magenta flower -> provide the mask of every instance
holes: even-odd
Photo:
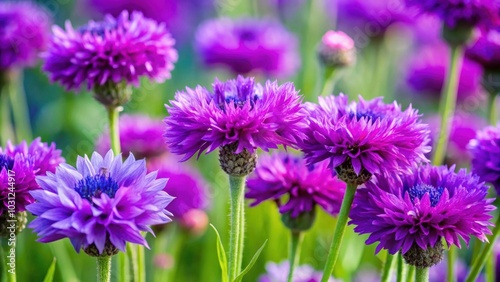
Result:
[[[286,77],[294,74],[300,65],[300,61],[297,38],[278,23],[270,20],[246,19],[238,19],[236,20],[225,18],[208,21],[201,25],[196,34],[196,48],[201,57],[204,64],[209,67],[218,66],[222,66],[230,70],[236,74],[241,74],[262,73],[267,76],[278,77]]]
[[[164,126],[163,122],[144,115],[123,115],[120,117],[119,128],[119,133],[122,153],[127,157],[130,152],[139,159],[146,158],[149,162],[151,158],[162,156],[168,152],[167,147],[162,136],[164,132]],[[105,131],[99,138],[96,143],[96,151],[101,154],[105,154],[110,148],[109,132]]]
[[[97,22],[91,21],[86,25],[75,30],[69,21],[65,23],[65,31],[56,25],[53,29],[54,35],[50,46],[45,56],[46,60],[43,69],[48,72],[52,81],[60,82],[67,90],[74,89],[79,89],[82,84],[86,84],[89,90],[95,87],[121,83],[139,85],[139,77],[146,76],[160,83],[170,78],[172,70],[177,59],[177,52],[173,47],[174,41],[164,25],[144,17],[141,12],[133,12],[129,15],[128,11],[124,11],[116,18],[108,15],[103,21]]]
[[[477,132],[476,138],[470,141],[469,145],[472,155],[472,171],[480,177],[484,181],[492,184],[499,195],[500,193],[500,124],[495,127],[493,126],[489,126],[482,130]]]
[[[466,51],[466,56],[471,59],[479,63],[485,70],[498,71],[500,68],[500,28],[483,28],[479,29],[479,37],[475,43],[470,46]]]
[[[356,225],[354,231],[360,234],[370,234],[365,244],[379,243],[376,249],[377,254],[381,249],[387,249],[391,255],[401,251],[404,256],[413,246],[425,250],[429,247],[433,247],[443,239],[448,246],[453,245],[460,247],[460,237],[468,244],[471,236],[475,236],[482,241],[487,241],[486,235],[492,233],[487,227],[493,224],[488,221],[492,218],[490,212],[496,208],[491,204],[494,199],[486,199],[488,187],[479,181],[479,177],[467,173],[465,169],[461,169],[458,173],[454,172],[454,167],[424,165],[416,169],[410,174],[401,176],[393,175],[382,176],[378,175],[374,180],[365,183],[366,187],[358,188],[350,215],[350,224]]]
[[[309,166],[306,165],[305,160],[301,157],[285,153],[276,153],[276,154],[259,157],[259,161],[256,168],[254,177],[247,180],[247,189],[246,198],[253,199],[251,206],[255,206],[266,200],[272,200],[276,202],[282,214],[289,213],[293,219],[303,213],[307,213],[313,211],[316,205],[321,206],[324,210],[333,215],[338,214],[344,193],[346,184],[333,175],[326,162],[322,162]]]
[[[147,173],[144,160],[136,161],[132,154],[124,162],[121,155],[115,156],[110,150],[104,157],[94,152],[90,160],[87,156],[78,158],[75,168],[64,164],[58,167],[55,174],[49,173],[45,176],[39,176],[36,180],[42,189],[30,192],[37,201],[26,208],[37,217],[29,225],[39,237],[38,241],[45,243],[51,242],[68,237],[78,253],[82,247],[89,255],[98,256],[107,256],[115,254],[118,250],[125,251],[125,246],[127,242],[148,246],[145,238],[141,235],[141,231],[152,232],[149,225],[163,224],[171,221],[166,206],[174,199],[163,191],[168,179],[157,179],[157,173]]]
[[[20,68],[33,65],[36,61],[38,54],[46,48],[49,41],[49,34],[50,18],[47,12],[40,7],[30,2],[25,1],[23,2],[0,2],[0,71],[7,70],[13,68]]]
[[[205,87],[198,86],[194,89],[186,88],[186,91],[177,92],[175,99],[167,109],[170,115],[165,118],[166,130],[164,135],[171,152],[177,154],[184,154],[183,160],[187,160],[198,152],[198,156],[205,150],[209,153],[222,146],[233,144],[237,147],[233,153],[238,154],[246,150],[252,153],[258,148],[265,150],[275,148],[279,145],[294,146],[297,140],[304,137],[302,132],[307,126],[305,119],[306,113],[301,106],[301,98],[291,82],[279,85],[275,82],[266,82],[265,86],[255,83],[253,78],[245,78],[240,75],[237,79],[228,81],[224,83],[216,80],[213,86],[213,92],[208,91]]]
[[[408,172],[419,163],[428,161],[425,155],[431,149],[427,145],[429,141],[429,130],[427,125],[420,123],[418,113],[411,106],[403,112],[399,104],[383,104],[381,97],[367,102],[361,96],[359,102],[348,103],[348,96],[341,94],[337,96],[319,97],[319,104],[309,103],[305,106],[309,109],[309,125],[305,131],[307,138],[300,144],[308,163],[312,164],[325,160],[329,160],[329,167],[337,170],[339,178],[343,179],[344,172],[351,170],[358,176],[362,174],[369,176],[376,173],[390,174]]]
[[[14,156],[19,153],[30,159],[33,163],[36,175],[44,175],[48,172],[55,172],[56,168],[60,164],[65,162],[65,160],[61,155],[61,150],[56,149],[55,143],[48,144],[41,142],[41,138],[37,137],[28,147],[27,141],[24,141],[17,145],[14,145],[9,141],[5,149],[5,154],[10,156]],[[1,154],[1,148],[0,151]]]
[[[346,66],[354,64],[356,56],[356,52],[355,45],[353,39],[343,32],[339,31],[328,30],[323,36],[318,48],[318,53],[320,61],[327,67],[339,67]]]

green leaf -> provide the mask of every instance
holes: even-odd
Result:
[[[249,272],[257,260],[265,246],[268,240],[266,240],[263,244],[257,251],[249,263],[241,273],[237,276],[233,282],[238,282],[242,281],[243,277]]]
[[[52,282],[54,277],[56,262],[56,258],[54,257],[52,264],[50,266],[44,279],[43,282]]]
[[[218,258],[222,274],[222,282],[228,282],[229,280],[227,274],[228,276],[228,268],[226,254],[218,232],[214,225],[210,224],[210,225],[214,230],[216,234],[217,240],[217,250]]]

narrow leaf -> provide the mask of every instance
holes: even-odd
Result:
[[[228,282],[228,268],[226,254],[218,232],[214,225],[210,224],[210,225],[214,230],[216,234],[217,240],[217,250],[218,258],[222,274],[222,282]]]
[[[242,281],[243,277],[249,272],[257,260],[265,246],[268,240],[266,240],[263,244],[257,251],[249,263],[241,273],[237,276],[233,282],[238,282]]]
[[[44,282],[52,282],[54,277],[55,270],[56,264],[56,258],[54,257],[53,261],[49,268],[43,281]]]

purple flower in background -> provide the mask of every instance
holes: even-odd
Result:
[[[416,13],[411,9],[407,8],[402,0],[373,0],[369,1],[365,0],[340,0],[331,2],[329,9],[337,11],[338,15],[339,26],[341,30],[348,30],[355,40],[359,40],[361,36],[375,37],[383,35],[390,26],[396,23],[409,23],[413,22]]]
[[[129,13],[125,10],[116,18],[108,15],[103,21],[97,22],[91,21],[86,25],[75,30],[68,20],[64,30],[56,26],[52,29],[54,33],[50,47],[45,55],[46,61],[43,68],[49,75],[52,81],[60,82],[67,90],[80,88],[81,84],[86,84],[89,90],[95,87],[101,87],[111,84],[117,84],[121,83],[139,85],[139,77],[146,76],[160,83],[170,78],[172,70],[177,59],[177,51],[173,48],[174,42],[165,25],[146,18],[139,12]]]
[[[198,86],[194,89],[186,88],[186,91],[177,92],[175,97],[170,106],[166,106],[170,116],[165,118],[166,130],[164,135],[171,152],[177,154],[184,154],[183,160],[187,160],[198,151],[198,156],[205,150],[209,153],[222,146],[233,144],[237,145],[234,153],[238,154],[246,150],[252,153],[258,148],[265,150],[275,148],[279,145],[294,146],[296,140],[304,137],[302,132],[307,126],[305,119],[306,113],[301,106],[301,98],[291,82],[280,85],[275,82],[266,82],[265,86],[255,83],[253,78],[245,78],[239,75],[238,78],[224,83],[216,80],[213,85],[213,92],[208,91],[205,87]]]
[[[290,266],[288,261],[284,261],[280,263],[268,262],[266,265],[266,274],[261,275],[258,279],[258,282],[286,282],[289,271]],[[309,265],[301,265],[296,267],[294,274],[293,282],[320,282],[322,277],[322,271],[317,271]],[[335,282],[336,280],[331,276],[327,282]]]
[[[5,154],[12,157],[18,154],[22,154],[33,162],[34,168],[36,175],[44,175],[48,172],[55,172],[57,166],[65,161],[61,154],[61,150],[56,149],[55,143],[48,144],[41,142],[41,138],[37,137],[29,146],[26,141],[24,141],[17,145],[14,145],[9,141],[5,149]],[[1,147],[0,152],[1,154]]]
[[[450,58],[449,53],[449,49],[444,45],[440,44],[425,47],[417,52],[412,58],[409,65],[406,80],[408,85],[415,93],[422,94],[439,99],[446,76],[446,70],[448,66]],[[470,60],[464,59],[461,69],[457,95],[457,101],[462,102],[469,101],[474,98],[477,98],[484,94],[481,85],[481,81],[483,72],[481,66]]]
[[[110,150],[104,157],[94,152],[90,160],[87,156],[77,158],[76,169],[64,163],[58,167],[55,174],[49,173],[45,176],[39,176],[36,180],[42,189],[30,192],[37,201],[26,208],[37,217],[29,225],[39,236],[38,241],[46,243],[69,237],[77,253],[83,247],[87,254],[95,256],[113,255],[119,250],[124,251],[127,242],[148,246],[145,238],[141,235],[141,231],[152,232],[149,225],[163,224],[170,221],[170,213],[165,208],[174,199],[163,190],[168,180],[159,178],[155,172],[147,174],[144,160],[136,161],[132,154],[124,162],[121,155],[115,156]]]
[[[500,16],[500,1],[496,0],[427,0],[406,0],[407,5],[418,7],[422,12],[427,13],[434,14],[440,17],[445,24],[450,28],[454,28],[460,25],[476,26],[481,23],[498,23]]]
[[[276,153],[272,155],[259,156],[259,161],[256,168],[254,177],[247,180],[247,189],[246,198],[253,199],[251,206],[254,206],[266,200],[274,200],[279,207],[280,214],[289,213],[293,219],[303,213],[307,213],[313,211],[316,205],[321,206],[324,210],[333,215],[338,214],[345,190],[346,184],[333,175],[326,162],[321,162],[307,167],[304,158],[287,153]],[[282,201],[286,199],[286,203]]]
[[[446,281],[447,273],[447,263],[444,261],[429,269],[429,282],[442,282]],[[456,259],[455,264],[454,270],[456,281],[459,282],[465,282],[469,270],[465,262],[460,259]],[[485,282],[484,276],[480,275],[474,282]]]
[[[46,48],[49,41],[50,18],[47,12],[39,6],[29,2],[0,2],[0,72],[12,68],[20,68],[34,64],[38,56],[38,53]]]
[[[484,181],[492,184],[499,195],[500,193],[500,123],[495,127],[493,126],[489,126],[482,130],[477,132],[476,138],[470,141],[469,145],[472,155],[472,171],[480,177]]]
[[[152,158],[156,157],[160,157],[168,152],[167,147],[163,138],[164,128],[164,123],[160,120],[154,119],[145,115],[123,115],[120,117],[119,128],[119,133],[122,152],[126,157],[130,152],[138,159],[146,158],[148,161]],[[110,148],[109,132],[107,131],[101,135],[96,143],[96,151],[104,155]]]
[[[348,66],[354,64],[356,57],[356,51],[354,41],[347,35],[341,31],[337,31],[329,30],[324,34],[320,43],[317,51],[320,61],[327,67],[341,67]]]
[[[459,164],[468,165],[471,160],[471,154],[468,149],[469,141],[475,138],[477,131],[487,125],[487,122],[481,117],[473,114],[462,112],[456,112],[452,120],[451,128],[446,156],[446,163],[453,164]],[[436,137],[440,130],[440,117],[436,115],[424,120],[429,124],[431,131],[431,139],[435,140]]]
[[[307,137],[300,145],[309,164],[316,163],[328,159],[330,162],[329,166],[337,170],[339,178],[343,179],[344,170],[353,170],[356,175],[371,175],[377,173],[391,174],[407,172],[418,163],[428,161],[424,155],[431,150],[427,144],[429,140],[428,125],[420,123],[418,113],[411,106],[403,112],[396,102],[389,104],[384,104],[381,97],[366,102],[361,96],[359,102],[349,103],[347,96],[341,94],[337,96],[319,97],[319,104],[307,103],[310,124],[305,131]]]
[[[468,244],[471,236],[475,236],[482,241],[487,241],[486,235],[492,233],[487,227],[493,224],[488,221],[493,217],[489,213],[496,208],[490,204],[494,199],[486,199],[488,187],[479,181],[479,177],[467,173],[465,169],[461,169],[458,173],[454,173],[454,167],[423,165],[418,168],[411,174],[401,176],[391,175],[383,176],[379,175],[372,181],[365,183],[366,187],[358,188],[350,215],[350,223],[357,226],[353,229],[360,234],[370,234],[365,244],[379,243],[376,249],[377,254],[381,249],[387,249],[391,255],[401,251],[404,256],[412,247],[425,250],[429,247],[434,247],[444,239],[448,246],[452,245],[461,246],[459,238],[461,238]]]
[[[475,43],[470,46],[466,51],[466,56],[470,59],[475,61],[481,65],[487,70],[498,71],[500,70],[500,27],[487,29],[483,28],[479,29],[479,37]]]
[[[218,66],[222,66],[237,74],[263,73],[264,75],[276,77],[286,77],[294,74],[300,65],[300,61],[297,38],[278,23],[270,20],[248,19],[235,19],[223,18],[208,21],[201,25],[196,34],[196,48],[204,64],[209,67]]]

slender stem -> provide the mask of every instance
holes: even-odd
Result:
[[[120,108],[118,107],[108,107],[107,110],[108,111],[109,129],[111,148],[113,151],[115,155],[121,153],[120,141],[119,128],[119,114]]]
[[[7,240],[3,239],[1,243],[3,251],[3,252],[2,256],[7,259],[6,263],[2,265],[3,270],[6,276],[6,282],[16,282],[16,258],[15,255],[13,259],[8,258],[13,251],[15,252],[15,245],[11,246],[9,246]],[[12,261],[14,263],[14,267],[13,268],[9,265]]]
[[[289,257],[290,267],[288,275],[288,282],[292,282],[293,280],[293,274],[295,269],[298,264],[300,257],[301,248],[304,236],[304,232],[298,231],[293,231],[292,229],[291,233],[290,248]]]
[[[415,275],[416,269],[416,267],[412,265],[409,265],[409,267],[406,277],[406,282],[414,282]]]
[[[7,140],[15,141],[14,136],[14,132],[12,127],[9,103],[9,97],[6,85],[0,85],[0,110],[1,108],[0,117],[0,145],[6,145]]]
[[[347,222],[349,214],[356,190],[357,186],[354,184],[347,183],[347,187],[342,203],[340,211],[334,233],[327,261],[324,269],[322,278],[321,282],[328,282],[329,279],[334,269],[337,259],[339,255],[341,243],[344,235]]]
[[[29,111],[27,105],[26,95],[24,90],[22,86],[22,81],[20,73],[15,74],[10,76],[11,81],[7,86],[9,90],[11,106],[14,120],[15,130],[17,141],[26,140],[32,140],[32,133],[30,122]]]
[[[406,263],[403,260],[402,254],[399,252],[398,251],[397,258],[398,263],[397,268],[397,282],[403,282],[405,277],[406,277],[407,267]]]
[[[381,280],[381,282],[388,282],[392,281],[392,273],[394,270],[395,265],[396,261],[394,258],[394,255],[387,253],[386,259],[383,270]]]
[[[498,98],[496,97],[499,96],[494,93],[490,93],[489,96],[489,110],[488,115],[490,124],[495,126],[498,121],[498,119],[496,111],[496,106]]]
[[[128,262],[128,258],[126,253],[120,252],[116,255],[118,262],[117,266],[118,270],[118,277],[117,281],[120,282],[125,282],[130,280],[129,273]]]
[[[424,268],[416,267],[416,269],[415,282],[428,282],[429,280],[429,268]]]
[[[133,245],[131,243],[127,243],[126,246],[126,250],[128,261],[128,266],[131,266],[131,269],[133,281],[139,281],[138,259],[137,252],[137,248]]]
[[[245,177],[231,176],[229,176],[230,188],[230,235],[229,258],[229,265],[228,269],[229,281],[233,281],[239,274],[241,269],[244,237],[244,193]]]
[[[97,260],[97,281],[100,282],[109,282],[111,277],[111,256],[106,256],[108,257],[98,257]]]
[[[435,143],[435,149],[432,161],[433,165],[441,165],[444,160],[448,142],[450,131],[450,124],[454,114],[457,94],[458,86],[458,82],[460,78],[460,73],[463,57],[463,47],[459,44],[454,46],[450,46],[451,52],[450,64],[447,73],[446,81],[441,94],[439,109],[441,120],[440,134]]]
[[[447,282],[452,282],[456,281],[455,272],[454,270],[457,253],[456,247],[454,246],[450,246],[448,253],[447,268]]]
[[[488,244],[485,244],[478,256],[472,260],[473,262],[468,275],[465,282],[472,282],[476,281],[477,277],[478,277],[481,270],[485,264],[488,257],[492,255],[492,251],[496,241],[500,234],[500,216],[498,216],[495,226],[493,230],[493,234],[488,238],[489,242]]]
[[[138,278],[137,282],[145,282],[146,280],[146,273],[145,266],[146,268],[145,261],[145,253],[144,246],[140,245],[138,245],[136,246],[137,250],[137,256],[138,274]]]
[[[488,256],[487,261],[485,267],[486,271],[485,272],[485,281],[496,281],[495,278],[495,262],[494,257],[495,256],[492,255]]]
[[[325,70],[323,86],[320,96],[325,96],[333,94],[336,78],[336,72],[334,68],[328,67]]]

